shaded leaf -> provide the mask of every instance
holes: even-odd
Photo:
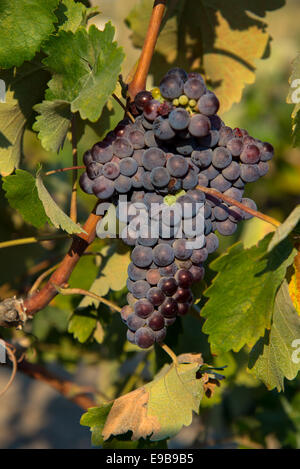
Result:
[[[104,404],[99,407],[89,408],[87,412],[82,415],[80,422],[81,425],[90,427],[92,434],[92,445],[97,446],[101,446],[103,442],[102,432],[108,415],[111,409],[112,404]]]
[[[114,435],[121,435],[132,431],[132,440],[150,437],[151,441],[163,440],[178,433],[182,426],[190,425],[193,411],[198,413],[201,399],[203,395],[204,379],[196,379],[196,374],[202,362],[200,354],[197,361],[193,355],[192,363],[182,363],[165,365],[153,381],[138,389],[115,400],[106,420],[102,433],[103,439],[107,440]],[[185,355],[184,361],[188,361],[188,355]]]
[[[242,0],[238,2],[234,0],[204,0],[200,2],[195,0],[169,0],[164,25],[157,43],[155,56],[153,62],[153,70],[154,74],[158,71],[157,79],[171,67],[180,66],[187,70],[201,70],[220,99],[222,112],[228,110],[234,102],[240,101],[243,88],[246,84],[253,83],[255,78],[255,66],[257,59],[264,58],[266,49],[269,43],[270,37],[266,30],[266,24],[257,17],[265,17],[267,11],[274,10],[283,6],[285,0],[277,0],[269,1],[265,0],[252,2],[248,0]],[[141,0],[130,13],[126,20],[133,32],[132,39],[134,46],[142,47],[146,32],[146,27],[151,13],[152,5],[148,0]]]
[[[36,184],[38,195],[44,207],[44,209],[51,222],[56,228],[60,228],[70,234],[76,233],[80,233],[84,231],[79,225],[73,222],[69,216],[65,214],[55,202],[52,198],[47,190],[44,185],[39,171],[36,178]]]
[[[44,101],[41,103],[34,106],[34,110],[38,112],[41,116],[37,116],[36,121],[33,126],[33,130],[38,131],[38,136],[41,141],[42,145],[46,150],[58,152],[63,146],[70,124],[72,118],[72,114],[70,110],[70,104],[64,101],[57,100],[53,101]]]
[[[98,30],[95,25],[91,25],[88,31],[81,27],[74,33],[67,31],[61,31],[57,36],[50,39],[45,47],[48,56],[44,61],[45,65],[52,71],[53,77],[48,84],[49,88],[46,93],[46,100],[62,100],[70,103],[72,113],[79,111],[82,119],[88,119],[94,122],[100,117],[103,108],[108,98],[114,91],[124,56],[122,51],[113,40],[115,30],[111,23],[107,23],[103,31]]]
[[[74,313],[70,320],[68,328],[68,332],[72,333],[75,339],[78,339],[79,342],[82,343],[86,342],[92,335],[96,328],[97,324],[97,319],[98,313],[96,309],[90,306],[83,308],[77,308]]]
[[[210,287],[204,293],[209,298],[201,312],[201,316],[206,318],[203,329],[204,333],[209,334],[209,341],[214,351],[223,352],[231,350],[238,351],[246,344],[252,345],[265,334],[265,329],[270,327],[274,301],[277,290],[285,276],[287,267],[292,264],[296,253],[288,239],[284,240],[268,254],[267,250],[271,235],[267,235],[258,245],[248,249],[244,249],[241,243],[234,245],[224,254],[211,263],[210,267],[218,273]]]
[[[0,7],[0,68],[10,68],[14,66],[20,66],[24,61],[32,59],[41,46],[43,41],[47,39],[54,30],[54,23],[57,18],[53,13],[60,0],[1,0]]]
[[[19,166],[22,153],[22,146],[23,136],[26,124],[31,120],[33,112],[33,107],[36,103],[40,102],[43,98],[49,76],[48,72],[42,69],[42,65],[37,58],[31,62],[27,62],[19,69],[0,72],[0,78],[4,80],[7,89],[4,103],[0,103],[0,173],[4,176],[12,173],[15,168]]]
[[[299,348],[300,344],[300,320],[290,298],[286,281],[284,281],[281,286],[276,296],[271,330],[266,332],[265,336],[254,347],[250,354],[249,367],[254,374],[265,383],[268,389],[272,389],[276,388],[280,393],[284,388],[284,378],[291,380],[296,377],[300,368]]]
[[[3,188],[6,193],[6,197],[11,207],[19,211],[25,221],[31,224],[37,228],[40,228],[49,220],[46,214],[42,203],[39,198],[36,186],[36,180],[33,175],[26,171],[22,170],[16,170],[16,174],[5,177],[3,181]]]
[[[91,18],[99,13],[96,7],[88,8],[80,2],[75,2],[72,0],[64,0],[60,2],[60,3],[55,13],[58,18],[59,22],[59,30],[69,31],[74,32],[81,26],[86,26],[87,20]]]
[[[90,291],[100,296],[106,296],[109,290],[118,291],[126,286],[127,276],[127,268],[130,262],[130,252],[127,247],[119,243],[115,243],[111,246],[107,246],[100,252],[103,256],[103,260],[100,266],[98,275],[91,286]],[[89,297],[85,297],[80,304],[80,308],[92,304],[93,304],[97,307],[100,303],[98,301]]]
[[[295,208],[290,214],[287,218],[276,230],[274,234],[268,247],[268,251],[270,251],[284,239],[291,233],[298,224],[300,220],[300,205],[299,205],[295,207]]]

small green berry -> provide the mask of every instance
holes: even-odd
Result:
[[[174,100],[173,98],[172,104],[177,107],[178,105],[179,107],[179,101],[176,97]]]
[[[181,95],[179,98],[179,104],[182,106],[186,106],[188,104],[189,100],[187,96],[185,95]]]
[[[196,100],[192,99],[188,101],[190,102],[188,103],[191,108],[195,107],[197,103]]]

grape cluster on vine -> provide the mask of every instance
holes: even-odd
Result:
[[[187,73],[178,67],[169,71],[162,79],[159,87],[138,93],[130,108],[135,118],[134,123],[126,118],[100,142],[96,143],[83,157],[86,170],[81,176],[80,185],[85,192],[96,195],[100,200],[112,202],[116,206],[120,222],[124,216],[120,209],[119,196],[126,194],[128,202],[126,213],[126,225],[121,236],[126,244],[132,246],[131,263],[128,269],[128,305],[122,309],[121,316],[128,327],[127,339],[143,349],[164,340],[167,327],[175,322],[176,316],[186,315],[193,302],[192,284],[204,278],[204,263],[209,255],[219,247],[216,231],[223,235],[232,235],[236,230],[238,221],[250,218],[248,213],[215,197],[204,193],[198,186],[212,188],[252,209],[256,209],[255,201],[244,197],[245,183],[256,181],[268,172],[268,162],[273,156],[273,146],[254,138],[244,129],[231,129],[218,117],[219,101],[215,94],[206,88],[203,78],[197,73]],[[140,222],[133,227],[132,223],[134,215],[130,214],[130,207],[138,209]],[[156,227],[154,234],[151,228],[154,222]],[[189,207],[187,215],[184,207]],[[160,208],[153,211],[153,206]]]

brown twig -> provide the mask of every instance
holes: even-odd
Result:
[[[268,223],[272,224],[273,226],[277,227],[281,225],[281,223],[277,220],[258,211],[252,209],[230,197],[227,196],[214,189],[209,188],[199,185],[196,188],[207,194],[211,195],[228,203],[232,205],[236,206],[251,215],[261,219]]]
[[[131,121],[133,124],[135,121],[135,120],[131,113],[128,111],[126,107],[114,92],[112,95],[112,96],[124,111],[127,116]]]
[[[54,285],[62,286],[67,282],[72,272],[84,251],[95,240],[96,226],[101,217],[92,212],[86,222],[83,228],[87,234],[81,233],[74,237],[72,244],[68,252],[58,267],[43,288],[24,300],[24,306],[27,316],[31,316],[42,309],[49,304],[49,303],[57,294],[57,290]]]
[[[72,191],[71,198],[70,213],[70,217],[76,224],[77,220],[77,183],[78,171],[77,169],[73,169],[72,180]],[[76,124],[75,120],[76,118],[74,114],[71,123],[72,146],[73,166],[75,168],[77,167],[78,163],[77,147]]]
[[[78,386],[74,383],[68,380],[65,380],[55,375],[47,370],[43,367],[39,365],[30,363],[24,359],[18,366],[18,370],[21,371],[28,376],[37,380],[44,382],[49,385],[65,397],[73,402],[86,411],[90,407],[94,407],[97,405],[95,401],[87,395],[89,393],[86,388],[82,388]]]
[[[112,302],[92,292],[79,288],[70,288],[56,287],[59,293],[63,295],[75,295],[77,294],[91,297],[104,304],[105,304],[115,311],[120,312],[121,310],[122,309]]]
[[[39,287],[43,280],[49,275],[57,269],[60,264],[61,263],[59,263],[55,265],[43,272],[35,281],[28,293],[28,295],[32,295]]]
[[[45,173],[44,176],[47,176],[55,174],[61,172],[69,171],[72,170],[85,169],[85,165],[77,165],[79,166],[74,166],[62,168],[57,169],[53,170],[51,170]]]
[[[146,85],[146,80],[149,70],[155,47],[159,33],[160,28],[166,6],[166,0],[155,0],[146,36],[141,54],[137,68],[134,75],[133,79],[129,85],[128,90],[128,94],[132,100],[138,92],[144,90]]]

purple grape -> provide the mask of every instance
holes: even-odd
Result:
[[[166,156],[164,152],[161,149],[157,148],[152,148],[145,150],[142,157],[142,161],[143,165],[146,169],[150,171],[155,168],[164,166],[166,162]]]
[[[189,97],[187,98],[197,100],[205,93],[206,89],[202,79],[198,79],[197,77],[190,77],[184,84],[184,93]]]
[[[215,94],[211,92],[206,92],[208,93],[203,94],[200,98],[197,105],[200,112],[201,113],[207,116],[211,116],[217,113],[219,109],[220,104],[218,99]]]
[[[145,349],[148,348],[154,344],[155,340],[155,336],[153,331],[147,327],[143,327],[139,329],[138,329],[135,334],[135,344],[141,348]]]
[[[173,110],[170,114],[168,118],[169,123],[172,128],[173,129],[177,131],[183,130],[187,128],[189,124],[190,120],[190,116],[188,112],[184,109],[182,108],[178,108]]]
[[[183,82],[178,76],[178,74],[171,74],[167,75],[161,80],[160,85],[160,91],[162,96],[167,99],[172,100],[179,97],[182,93],[183,91]]]
[[[196,114],[191,117],[188,129],[191,135],[195,136],[196,137],[203,137],[208,135],[211,129],[211,127],[210,120],[205,116],[200,114]]]
[[[86,172],[83,172],[80,177],[79,180],[79,184],[81,188],[85,193],[89,194],[93,194],[93,182],[88,176]]]
[[[104,164],[102,171],[103,176],[107,177],[106,178],[114,180],[115,179],[119,176],[120,172],[120,170],[119,165],[113,162],[109,162]]]
[[[113,154],[120,158],[130,157],[133,153],[133,147],[128,139],[123,137],[118,137],[113,143],[112,148],[113,146]]]
[[[93,160],[103,164],[110,161],[112,159],[113,155],[113,149],[111,144],[104,141],[95,144],[92,148],[91,153],[92,151]]]
[[[100,199],[107,199],[113,195],[115,188],[114,182],[112,180],[108,179],[103,176],[100,176],[94,180],[93,187],[93,191],[96,196]]]

